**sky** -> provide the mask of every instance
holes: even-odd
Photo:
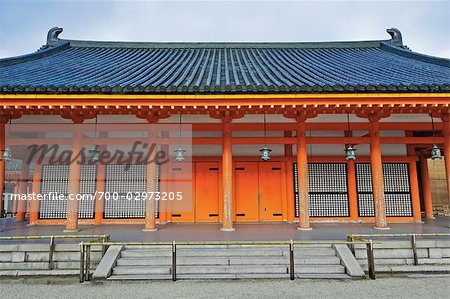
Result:
[[[0,58],[16,56],[33,52],[45,43],[48,30],[54,26],[63,27],[64,31],[59,37],[66,39],[130,41],[178,41],[239,41],[243,42],[272,41],[287,41],[292,42],[346,40],[373,40],[390,38],[385,29],[393,27],[398,28],[402,33],[404,42],[411,50],[429,55],[450,58],[450,0],[444,1],[433,0],[423,1],[269,1],[102,1],[69,1],[65,0],[49,1],[0,0]]]

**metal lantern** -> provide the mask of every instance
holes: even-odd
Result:
[[[8,147],[5,148],[1,150],[2,154],[1,157],[1,161],[7,161],[12,160],[12,153],[10,148]]]
[[[442,159],[442,156],[441,151],[437,145],[435,143],[431,149],[431,159],[434,160],[438,159]]]
[[[176,156],[175,160],[178,162],[183,162],[185,160],[184,153],[187,151],[185,150],[180,147],[176,150],[175,149]]]
[[[346,153],[345,159],[348,161],[352,160],[352,161],[356,160],[356,149],[354,149],[350,142],[351,142],[351,137],[350,139],[351,134],[350,121],[350,117],[348,113],[347,114],[347,129],[348,141],[348,145],[346,149],[345,150],[345,155]]]
[[[89,157],[90,161],[94,162],[98,162],[99,160],[100,152],[99,147],[97,144],[93,149],[89,150]]]
[[[353,148],[351,144],[349,144],[345,150],[346,155],[346,159],[347,161],[352,160],[356,160],[356,149]]]
[[[432,131],[434,143],[431,149],[431,159],[434,160],[438,159],[442,159],[442,155],[441,151],[437,145],[435,141],[436,139],[436,133],[435,129],[434,122],[432,115],[430,115],[432,126]]]
[[[261,160],[264,161],[269,161],[270,159],[270,153],[272,150],[266,146],[264,146],[261,150],[260,148],[261,156]]]

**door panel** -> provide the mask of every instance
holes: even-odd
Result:
[[[195,219],[196,222],[219,222],[219,166],[217,162],[203,162],[195,164],[195,204],[196,208]]]
[[[259,203],[260,221],[282,221],[282,200],[281,196],[282,184],[282,162],[259,162]]]
[[[234,170],[235,172],[235,202],[233,206],[233,209],[236,216],[236,222],[255,222],[259,221],[258,202],[258,163],[252,162],[236,162]]]
[[[171,164],[170,169],[171,174],[170,179],[170,187],[168,191],[177,194],[177,192],[182,192],[182,200],[177,200],[175,195],[175,200],[167,200],[168,214],[168,218],[171,218],[172,222],[194,222],[193,203],[193,171],[191,163],[185,163],[175,162]]]

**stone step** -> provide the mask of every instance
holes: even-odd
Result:
[[[38,277],[47,276],[64,276],[75,275],[79,275],[79,270],[62,270],[57,269],[53,270],[4,270],[0,271],[0,277],[3,276],[20,276],[18,277],[27,276],[40,276]]]
[[[277,248],[260,248],[242,248],[236,249],[232,249],[198,249],[194,250],[190,249],[177,249],[177,256],[288,256],[290,251]],[[140,257],[163,256],[171,256],[171,250],[130,249],[126,249],[121,252],[121,257]],[[294,252],[294,256],[324,256],[328,255],[335,256],[335,250],[332,248],[297,248]]]
[[[398,259],[407,258],[413,258],[413,253],[412,249],[386,249],[380,250],[382,249],[378,250],[374,250],[374,258],[377,259],[391,259],[400,258]],[[367,252],[364,250],[356,250],[355,253],[355,257],[358,259],[366,259],[367,257]],[[428,256],[428,250],[426,249],[417,249],[417,256],[420,258],[427,258]]]
[[[11,251],[18,252],[49,252],[49,244],[43,244],[29,243],[27,244],[23,243],[21,244],[0,244],[0,252],[13,252]],[[72,244],[55,244],[55,252],[79,252],[80,248],[78,243]],[[101,246],[91,246],[91,251],[102,251]]]
[[[376,243],[373,245],[375,249],[381,249],[404,248],[404,249],[408,248],[412,248],[411,240],[412,239],[408,238],[403,240],[395,240],[395,241],[383,239],[377,240],[373,240],[381,243]],[[442,240],[420,239],[419,236],[416,240],[416,248],[450,248],[450,240],[440,239]],[[363,244],[355,244],[354,247],[358,249],[365,249],[367,245]]]
[[[49,257],[49,252],[0,252],[0,263],[5,262],[44,262],[48,261]],[[55,252],[53,256],[53,261],[78,261],[80,258],[80,252]],[[91,260],[96,262],[100,261],[102,256],[101,252],[91,252]]]
[[[288,249],[290,245],[275,245],[277,246],[271,245],[177,245],[177,249],[237,249],[246,249],[250,248],[267,249]],[[168,249],[171,250],[171,245],[125,245],[124,250],[143,249],[160,249],[164,250]],[[313,245],[295,245],[295,248],[332,248],[332,244],[315,244]]]
[[[186,265],[188,266],[177,266],[177,274],[213,274],[217,273],[221,274],[225,273],[236,274],[271,273],[276,273],[281,274],[288,273],[288,265],[240,265],[220,266]],[[171,273],[171,268],[168,266],[116,266],[113,270],[113,275],[128,275],[157,274],[162,275]],[[345,267],[338,265],[303,265],[296,267],[295,272],[302,274],[309,273],[313,274],[326,273],[345,273]]]
[[[0,263],[0,270],[48,270],[48,262],[25,262],[23,263]],[[79,269],[80,263],[81,262],[54,262],[54,269]],[[91,263],[91,269],[95,269],[95,268],[98,263]]]
[[[193,275],[183,274],[177,275],[177,279],[242,279],[289,279],[289,274],[229,274],[191,274]],[[113,275],[108,278],[108,280],[168,280],[172,279],[172,275]],[[350,279],[351,277],[346,274],[296,274],[295,277],[301,279]]]
[[[416,272],[425,273],[440,273],[444,272],[446,273],[450,273],[450,265],[393,265],[375,265],[375,269],[377,273],[412,273]],[[367,264],[361,267],[367,272],[368,270]]]
[[[252,256],[242,257],[216,257],[212,258],[208,257],[177,257],[177,265],[229,265],[252,264],[262,265],[265,264],[271,265],[282,264],[284,265],[289,264],[289,257],[268,257]],[[144,259],[141,257],[123,257],[117,260],[117,265],[171,265],[172,260],[171,257],[160,256],[156,257],[152,257]],[[326,256],[318,258],[317,256],[304,256],[300,258],[296,256],[295,260],[295,264],[321,264],[340,265],[340,259],[335,256]]]
[[[376,262],[377,265],[412,265],[414,264],[414,260],[411,258],[406,259],[400,258],[402,259],[377,259]],[[435,259],[427,258],[419,258],[418,260],[419,264],[450,264],[450,258]],[[361,259],[357,262],[361,265],[367,265],[367,259]]]

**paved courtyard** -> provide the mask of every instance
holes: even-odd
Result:
[[[49,280],[44,278],[20,280],[0,279],[0,293],[3,298],[31,298],[37,295],[43,298],[164,298],[284,298],[292,297],[299,298],[419,298],[447,298],[450,293],[450,276],[417,276],[415,277],[387,277],[373,280],[251,280],[199,281],[180,281],[118,282],[88,283],[80,284],[76,282],[74,278],[53,278]]]

